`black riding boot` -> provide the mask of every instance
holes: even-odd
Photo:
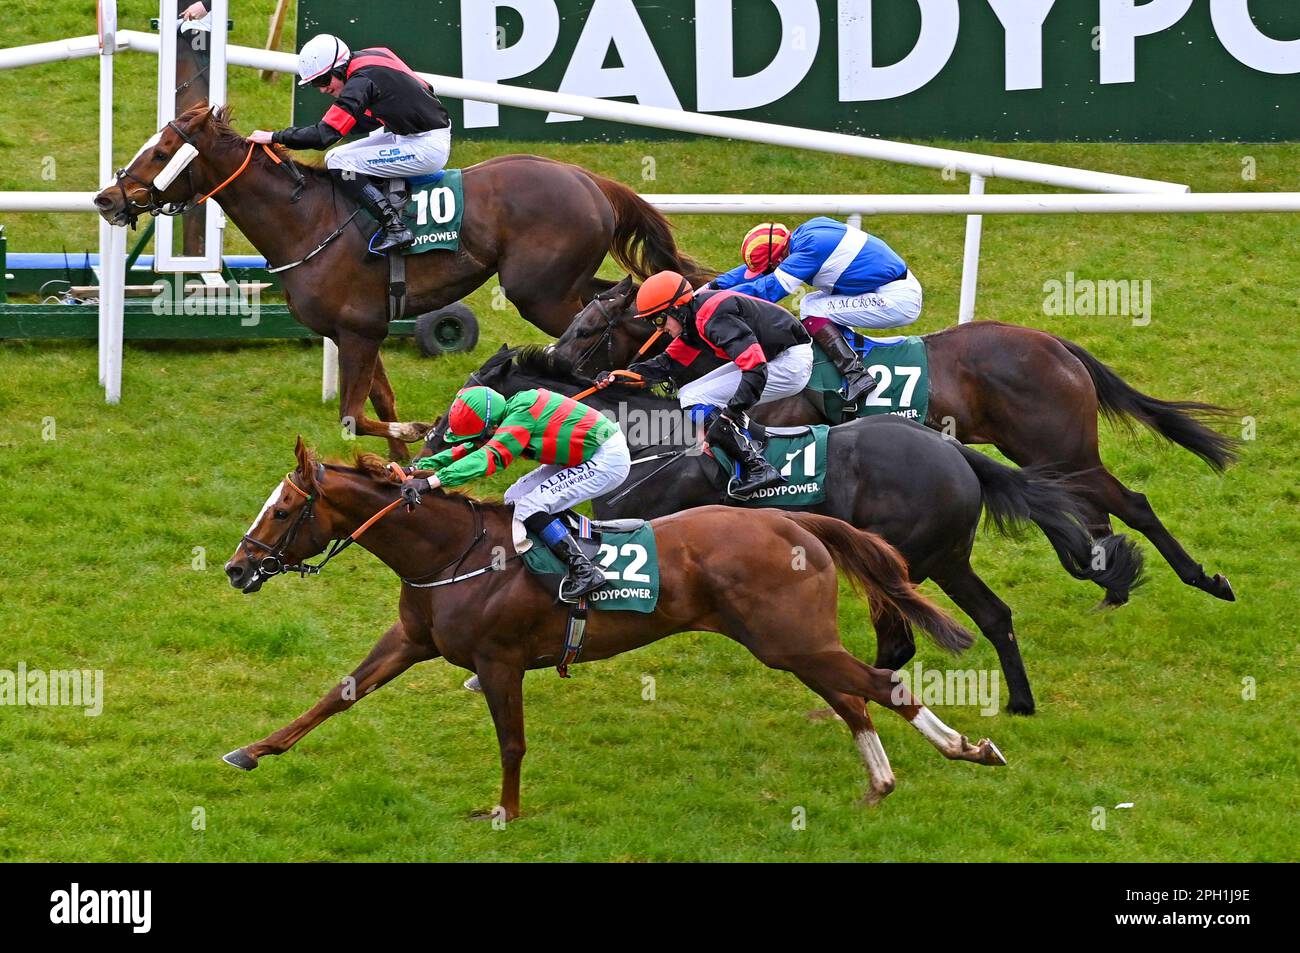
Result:
[[[413,243],[414,236],[398,210],[394,209],[383,192],[370,178],[353,174],[348,175],[335,172],[335,176],[345,192],[360,204],[380,225],[381,230],[372,243],[371,250],[379,255],[391,250],[407,247]]]
[[[812,336],[826,353],[832,364],[844,377],[845,383],[841,393],[846,401],[853,402],[859,397],[869,395],[876,386],[876,381],[859,359],[857,354],[845,339],[837,326],[832,323],[827,323]]]
[[[576,539],[570,533],[554,544],[547,544],[552,552],[568,565],[568,574],[561,584],[559,594],[561,601],[575,603],[585,596],[605,585],[606,578],[602,572],[582,551]]]
[[[607,579],[599,568],[588,558],[570,531],[552,541],[547,539],[547,529],[556,518],[544,513],[531,516],[524,521],[525,527],[543,540],[554,555],[567,565],[568,572],[560,587],[559,597],[563,602],[574,603],[604,585]]]
[[[754,442],[741,432],[724,417],[719,414],[709,429],[707,437],[711,445],[715,444],[740,464],[741,474],[728,485],[728,494],[738,498],[748,498],[760,490],[781,485],[786,482],[778,470],[766,460]]]

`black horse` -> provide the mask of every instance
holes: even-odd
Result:
[[[1010,694],[1007,711],[1029,715],[1036,707],[1012,626],[1012,611],[992,592],[969,563],[982,510],[1001,533],[1010,534],[1032,521],[1044,532],[1070,576],[1126,593],[1140,583],[1142,559],[1131,539],[1110,535],[1095,543],[1084,526],[1081,508],[1063,481],[1039,468],[1012,469],[918,424],[888,415],[862,419],[832,428],[828,436],[828,484],[826,501],[807,508],[881,535],[905,556],[914,583],[931,578],[975,623],[997,651]],[[675,438],[650,446],[638,439],[638,427],[626,428],[634,455],[632,474],[622,489],[592,503],[597,518],[656,517],[703,505],[737,503],[727,496],[720,466],[712,457],[695,452],[689,425]],[[467,383],[490,386],[506,396],[536,387],[572,395],[588,389],[591,382],[574,374],[566,358],[535,348],[511,350],[503,346]],[[621,421],[683,421],[675,401],[617,385],[583,398],[588,404]],[[897,670],[911,659],[916,649],[911,628],[901,619],[877,620],[877,666]],[[443,422],[430,435],[430,448],[440,448]]]

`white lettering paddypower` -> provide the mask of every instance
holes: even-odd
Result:
[[[149,933],[151,926],[151,890],[82,890],[75,881],[68,890],[56,890],[51,895],[50,922],[56,924],[130,924],[134,933]]]

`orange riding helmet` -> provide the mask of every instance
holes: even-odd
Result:
[[[661,324],[669,311],[690,302],[694,296],[694,290],[691,284],[679,273],[672,271],[662,271],[651,276],[641,285],[636,298],[636,317],[651,320],[657,324]]]

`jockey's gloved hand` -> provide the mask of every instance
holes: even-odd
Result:
[[[401,492],[403,500],[410,506],[421,504],[421,493],[427,492],[437,486],[436,477],[432,480],[424,478],[415,478],[402,483]]]
[[[594,383],[599,386],[606,386],[610,383],[614,382],[613,370],[600,370],[594,379]]]

